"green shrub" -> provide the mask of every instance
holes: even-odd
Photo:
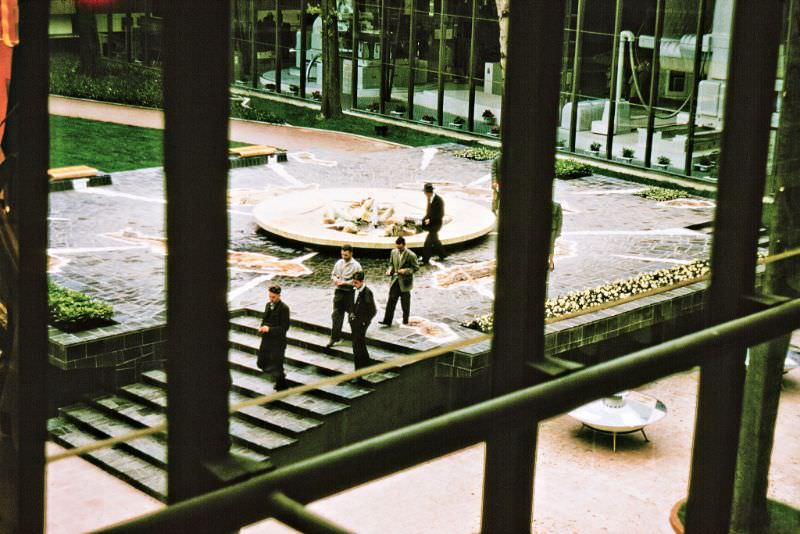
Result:
[[[634,149],[629,147],[623,147],[622,152],[622,157],[627,158],[633,158],[635,153]]]
[[[161,72],[158,70],[140,67],[126,63],[104,62],[100,65],[102,72],[96,77],[91,77],[78,73],[78,56],[66,54],[54,54],[50,60],[50,71],[49,90],[51,94],[147,107],[159,108],[163,107]]]
[[[592,142],[590,146],[590,151],[596,152],[600,150],[602,145],[598,142]]]
[[[563,179],[573,179],[592,175],[592,170],[590,166],[585,164],[569,160],[556,160],[555,171],[556,178]]]
[[[634,195],[644,198],[661,202],[681,198],[686,198],[689,196],[684,192],[679,190],[660,187],[653,187],[634,193]]]
[[[648,273],[642,273],[632,278],[621,280],[616,280],[597,287],[580,291],[574,291],[546,301],[545,306],[545,318],[552,318],[576,312],[583,309],[618,300],[658,288],[672,285],[677,283],[702,277],[709,272],[709,262],[705,260],[696,260],[688,264],[663,269]],[[493,329],[493,317],[491,313],[463,322],[462,326],[490,333]]]
[[[457,151],[454,154],[455,156],[478,161],[492,160],[500,155],[500,150],[486,147],[473,147]]]
[[[260,108],[250,107],[243,107],[240,102],[232,101],[230,107],[230,117],[276,124],[284,124],[286,121],[279,116],[269,111]]]
[[[112,306],[104,302],[99,301],[79,292],[61,287],[49,281],[48,286],[49,316],[49,323],[62,330],[70,332],[88,329],[109,324],[114,313]]]

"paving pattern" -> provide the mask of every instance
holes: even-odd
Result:
[[[446,202],[449,197],[463,198],[488,206],[491,200],[488,176],[491,164],[454,157],[455,144],[434,147],[398,149],[380,152],[323,154],[318,157],[310,151],[290,152],[288,162],[232,170],[230,174],[230,251],[252,253],[288,263],[301,263],[305,275],[233,266],[230,271],[230,307],[261,306],[265,298],[264,283],[272,279],[286,287],[284,298],[302,318],[328,324],[332,291],[328,276],[339,250],[317,250],[271,238],[258,228],[252,217],[253,204],[289,191],[336,187],[385,187],[419,189],[425,181],[434,181]],[[117,319],[163,317],[165,261],[163,250],[165,203],[162,168],[154,168],[113,174],[113,185],[58,192],[51,195],[50,253],[54,260],[50,275],[62,284],[111,302],[117,311]],[[644,187],[615,178],[594,176],[578,180],[555,182],[555,196],[564,206],[563,236],[557,243],[556,271],[550,277],[550,296],[708,256],[711,237],[703,228],[713,217],[713,206],[672,207],[632,195]],[[443,268],[464,267],[495,258],[496,238],[494,234],[455,248],[443,264],[425,267],[416,275],[411,314],[451,325],[491,310],[493,287],[492,277],[443,289],[437,286],[437,272]],[[368,256],[358,255],[381,308],[388,293],[385,252]],[[400,338],[410,334],[397,328]]]

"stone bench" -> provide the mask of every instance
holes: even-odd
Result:
[[[101,173],[98,169],[84,165],[78,165],[76,166],[71,166],[52,168],[48,170],[48,176],[50,183],[50,190],[54,191],[69,190],[74,189],[74,181],[79,180],[81,184],[90,187],[111,184],[111,175]]]

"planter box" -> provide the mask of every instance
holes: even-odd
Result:
[[[464,123],[459,123],[451,122],[447,125],[451,128],[458,129],[462,129],[464,125]]]
[[[397,117],[404,117],[405,115],[405,111],[389,111],[390,115]]]

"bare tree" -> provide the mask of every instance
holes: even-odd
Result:
[[[338,26],[338,14],[335,0],[322,0],[322,17],[323,75],[321,109],[324,118],[333,118],[342,116],[341,95],[341,79],[339,53]]]
[[[75,18],[79,40],[79,72],[92,76],[97,75],[100,61],[100,49],[98,31],[94,8],[91,3],[85,0],[75,0]]]

